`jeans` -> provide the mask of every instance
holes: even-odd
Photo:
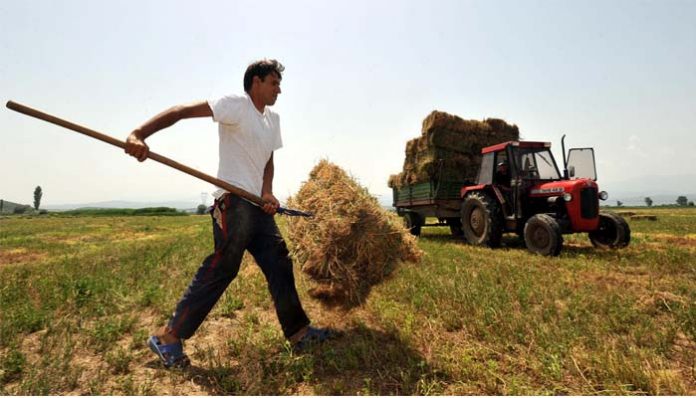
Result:
[[[168,332],[177,338],[188,339],[193,335],[233,279],[237,276],[244,251],[248,250],[261,269],[266,279],[284,335],[289,338],[310,323],[301,305],[295,285],[292,261],[285,243],[272,216],[265,213],[262,209],[239,197],[231,194],[227,194],[216,200],[212,210],[215,251],[205,259],[178,304],[173,316],[168,325]]]

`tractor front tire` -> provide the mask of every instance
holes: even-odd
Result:
[[[599,216],[600,218],[598,229],[589,233],[589,237],[591,242],[595,247],[603,249],[616,249],[626,247],[630,242],[630,228],[627,222],[620,216],[614,213],[606,212],[601,212]]]
[[[524,241],[529,251],[546,256],[558,256],[561,250],[563,243],[563,239],[560,227],[556,219],[546,214],[536,214],[527,221],[524,228]]]
[[[421,232],[421,227],[423,223],[423,219],[418,213],[412,212],[407,212],[404,216],[404,224],[411,234],[415,236],[419,236]]]
[[[499,247],[501,243],[502,231],[502,217],[499,203],[494,199],[485,193],[481,192],[473,192],[466,197],[462,206],[461,213],[461,221],[463,233],[466,240],[469,244],[480,246]]]

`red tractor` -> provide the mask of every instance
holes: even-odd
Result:
[[[566,159],[563,141],[564,169],[562,176],[550,150],[550,143],[517,141],[505,142],[482,149],[482,159],[476,185],[462,186],[461,191],[461,231],[468,242],[475,245],[499,246],[503,232],[514,232],[521,236],[530,251],[544,255],[558,256],[562,248],[564,234],[587,232],[593,245],[602,248],[621,248],[627,246],[630,240],[630,228],[624,219],[616,214],[599,210],[599,200],[606,200],[608,196],[606,192],[598,190],[593,148],[575,148],[570,150]]]

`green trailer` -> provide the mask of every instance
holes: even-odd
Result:
[[[458,236],[462,235],[460,215],[461,203],[461,190],[463,186],[471,184],[466,181],[447,181],[431,180],[431,181],[393,188],[393,204],[398,214],[404,218],[407,228],[416,236],[420,235],[421,226],[449,226],[453,235]],[[426,218],[437,218],[437,223],[426,223]]]

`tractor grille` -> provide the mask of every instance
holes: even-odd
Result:
[[[591,219],[597,217],[599,212],[599,204],[597,190],[596,188],[583,188],[580,195],[581,214],[582,218]]]

